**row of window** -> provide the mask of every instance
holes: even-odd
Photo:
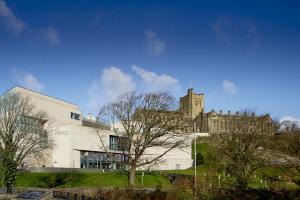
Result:
[[[81,168],[89,168],[108,169],[122,169],[126,168],[126,164],[125,164],[128,159],[127,154],[115,153],[93,152],[91,151],[81,151],[80,154],[80,162]]]

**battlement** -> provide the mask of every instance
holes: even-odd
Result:
[[[190,118],[194,120],[200,113],[204,112],[204,95],[203,93],[199,94],[193,92],[193,88],[189,88],[186,96],[180,97],[180,109],[187,114]]]

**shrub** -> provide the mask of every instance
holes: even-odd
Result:
[[[203,157],[202,153],[197,153],[196,156],[196,165],[198,166],[199,165],[203,165],[204,163],[204,155]]]

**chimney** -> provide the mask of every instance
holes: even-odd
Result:
[[[228,113],[229,117],[231,115],[231,111],[229,109]]]

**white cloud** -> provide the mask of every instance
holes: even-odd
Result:
[[[135,89],[135,85],[133,81],[131,76],[125,73],[119,68],[113,66],[103,70],[99,78],[96,78],[92,83],[89,89],[88,90],[89,102],[88,106],[88,110],[93,111],[98,111],[99,107],[104,104],[115,99],[116,98],[120,95],[128,91],[131,91]]]
[[[163,41],[157,38],[157,36],[155,32],[151,30],[149,30],[145,32],[145,37],[146,35],[147,42],[146,46],[148,50],[152,55],[157,56],[161,55],[165,49],[166,47],[166,43]]]
[[[260,44],[261,40],[261,36],[258,30],[257,25],[254,20],[250,19],[243,19],[240,21],[235,20],[234,18],[227,14],[218,17],[215,21],[212,26],[212,30],[218,39],[227,44],[233,44],[231,43],[237,44],[244,45],[249,49],[256,49]]]
[[[244,21],[242,25],[244,27],[245,31],[245,36],[246,40],[250,43],[253,49],[255,49],[260,46],[261,40],[261,35],[257,29],[257,25],[256,24],[253,20],[248,19]]]
[[[60,42],[60,38],[57,30],[50,26],[46,28],[26,28],[25,24],[22,20],[17,18],[16,16],[8,6],[4,0],[0,0],[0,23],[1,23],[11,32],[17,35],[21,35],[25,30],[29,33],[31,37],[36,37],[37,39],[41,39],[55,46],[59,44]]]
[[[51,28],[50,26],[45,29],[41,29],[40,31],[41,37],[50,43],[50,44],[55,46],[59,44],[60,42],[60,38],[57,30],[52,27]]]
[[[227,43],[228,42],[231,40],[232,35],[234,31],[234,28],[232,20],[230,19],[228,15],[222,15],[215,21],[212,27],[213,32],[214,32],[219,39]]]
[[[104,70],[101,76],[101,84],[105,90],[106,93],[109,99],[114,99],[121,94],[125,92],[134,90],[134,84],[131,76],[121,71],[121,69],[115,67],[111,67],[109,68]]]
[[[135,65],[134,66],[133,64],[132,69],[141,79],[142,80],[142,84],[146,87],[145,90],[150,92],[169,91],[176,90],[180,88],[179,82],[177,79],[165,74],[161,74],[159,75],[154,72],[146,71],[146,70]]]
[[[114,66],[104,69],[101,73],[99,77],[93,80],[88,90],[88,94],[89,100],[87,108],[88,111],[97,112],[102,105],[115,99],[120,95],[128,91],[137,90],[145,92],[175,91],[180,88],[179,82],[177,79],[165,74],[161,74],[159,75],[153,72],[147,71],[135,65],[131,67],[135,74],[131,75],[124,72],[119,68]],[[137,80],[135,76],[139,77]]]
[[[236,84],[228,80],[224,80],[222,84],[222,86],[224,90],[232,95],[236,94],[237,90],[238,92],[238,87],[235,85]]]
[[[300,119],[299,118],[295,118],[290,116],[285,116],[279,119],[281,120],[278,121],[282,122],[285,121],[289,121],[296,122],[299,127],[300,125]]]
[[[26,88],[36,91],[40,91],[44,89],[44,85],[38,81],[36,77],[32,74],[24,71],[18,70],[14,70],[14,74],[15,76],[14,78],[16,83]]]
[[[9,31],[13,32],[15,34],[21,34],[25,28],[25,26],[24,22],[17,18],[15,15],[7,5],[5,1],[4,0],[0,0],[0,19]]]

